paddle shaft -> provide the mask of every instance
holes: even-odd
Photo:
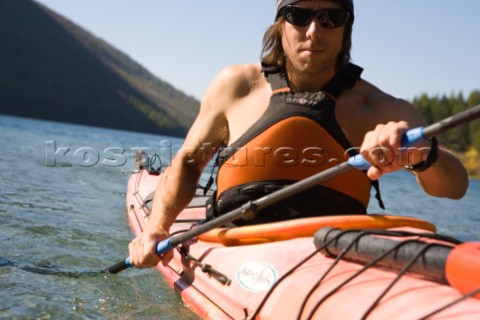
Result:
[[[171,237],[158,243],[155,249],[156,254],[160,256],[185,242],[193,239],[204,233],[238,219],[242,217],[248,219],[248,217],[263,209],[297,194],[334,177],[348,172],[354,169],[363,170],[367,170],[371,165],[360,155],[356,155],[347,161],[311,176],[258,199],[250,202],[238,208],[194,228],[182,234]],[[480,117],[480,104],[464,111],[426,127],[411,129],[406,132],[402,141],[402,145],[407,145],[425,138],[429,138],[447,131],[452,128],[463,124],[476,118]],[[104,269],[105,272],[116,273],[133,266],[130,262],[129,257],[124,260]]]
[[[463,111],[450,117],[428,126],[424,128],[423,132],[425,137],[431,137],[445,132],[453,128],[461,125],[480,117],[480,105],[478,105]]]

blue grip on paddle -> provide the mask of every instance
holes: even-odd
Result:
[[[171,238],[169,238],[167,239],[162,241],[158,243],[157,244],[155,248],[155,253],[159,256],[173,249],[174,248],[171,244]],[[128,267],[129,268],[134,266],[131,262],[129,257],[127,257],[124,262],[126,267]]]
[[[401,145],[403,147],[410,145],[425,138],[424,132],[424,128],[422,127],[417,127],[419,128],[414,128],[407,131],[405,133],[402,138]]]
[[[424,127],[420,127],[411,129],[405,132],[402,138],[401,145],[403,147],[410,145],[425,138],[424,131]],[[349,165],[356,169],[364,171],[369,169],[371,166],[364,158],[362,155],[358,154],[349,158],[348,161]]]
[[[347,159],[350,166],[354,167],[355,169],[365,171],[363,170],[368,170],[371,166],[364,158],[362,155],[358,154]]]
[[[155,250],[156,254],[159,256],[173,249],[174,248],[171,244],[171,238],[169,238],[157,243]]]

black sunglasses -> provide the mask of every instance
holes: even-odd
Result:
[[[324,28],[335,28],[343,26],[347,21],[351,13],[343,9],[323,9],[317,11],[298,7],[290,5],[284,8],[279,14],[284,17],[286,21],[293,25],[298,26],[306,26],[311,23],[313,19],[317,18],[320,24]]]

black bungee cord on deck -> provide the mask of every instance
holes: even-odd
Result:
[[[371,230],[359,229],[348,229],[340,232],[288,271],[271,287],[255,311],[251,316],[246,315],[245,319],[253,319],[257,317],[263,307],[275,289],[287,278],[295,271],[318,253],[324,250],[328,252],[328,246],[337,241],[345,234],[353,232],[359,232],[347,247],[338,255],[332,264],[307,294],[296,319],[300,319],[307,302],[309,298],[328,274],[345,256],[350,249],[364,236],[369,235],[391,236],[398,237],[417,237],[416,239],[407,240],[400,242],[368,263],[361,269],[342,283],[332,290],[319,301],[311,311],[307,319],[312,319],[315,313],[324,301],[334,294],[344,286],[366,270],[370,268],[390,254],[409,243],[419,243],[418,237],[423,238],[427,238],[445,241],[456,245],[462,242],[452,237],[428,233],[416,233],[405,231]],[[398,274],[389,285],[372,304],[364,314],[362,319],[366,319],[382,299],[402,276],[409,271],[416,261],[425,254],[428,249],[434,246],[444,246],[433,243],[422,243],[423,245],[415,255],[410,258],[401,269]],[[425,319],[444,310],[449,308],[469,297],[476,295],[480,292],[480,288],[471,292],[424,317]]]
[[[471,297],[475,296],[480,293],[480,288],[477,288],[466,294],[446,305],[419,319],[420,320],[426,320],[439,313]]]
[[[405,264],[391,283],[372,304],[362,317],[362,319],[366,319],[382,299],[389,291],[414,264],[429,248],[436,246],[443,246],[435,243],[425,243],[417,253]],[[401,242],[387,253],[381,255],[365,266],[355,274],[341,284],[318,302],[311,312],[307,319],[311,319],[316,311],[324,301],[334,293],[340,289],[350,281],[363,272],[394,251],[410,242],[418,242],[418,240],[406,240]],[[404,237],[409,236],[415,236],[451,242],[453,244],[457,245],[463,242],[452,237],[435,234],[423,233],[418,233],[391,231],[373,231],[372,234],[392,236],[400,236]],[[421,319],[426,319],[435,314],[437,314],[459,303],[467,298],[475,295],[480,292],[480,288],[479,288],[446,305],[436,310]],[[343,253],[347,253],[346,249]],[[340,237],[336,237],[337,240]]]
[[[306,295],[304,301],[301,306],[297,315],[297,319],[301,319],[304,309],[310,297],[320,284],[333,269],[344,257],[348,251],[357,243],[360,238],[368,234],[372,234],[367,230],[362,230],[344,250],[338,255],[334,261],[327,270]],[[351,230],[346,230],[342,232],[334,238],[335,242],[342,236],[350,232],[359,232],[355,229],[349,229]],[[328,252],[328,249],[324,249]]]
[[[330,297],[347,284],[354,279],[364,272],[372,267],[378,262],[407,243],[413,242],[417,242],[417,240],[408,240],[399,243],[395,246],[374,259],[343,282],[333,289],[327,294],[319,301],[317,303],[311,311],[307,318],[308,319],[312,319],[315,313],[323,302],[324,302]],[[351,245],[338,256],[333,264],[335,265],[345,256],[349,249],[355,245],[358,240],[363,236],[373,234],[383,234],[380,232],[371,232],[371,229],[370,232],[366,231],[361,233],[354,241],[352,241]],[[320,281],[318,281],[306,297],[304,304],[305,305],[311,295],[330,271],[334,269],[331,266],[324,275]],[[303,310],[301,310],[298,319],[300,319],[301,314]],[[396,232],[395,236],[402,236]],[[374,302],[372,310],[376,305]],[[386,292],[381,295],[382,297]],[[402,235],[407,236],[409,235]]]
[[[249,317],[245,309],[246,316],[243,320],[255,319],[258,315],[270,296],[273,292],[278,286],[284,280],[305,263],[336,240],[335,238],[327,242],[322,246],[314,251],[309,255],[298,263],[277,280],[268,291],[265,296],[262,300],[253,314]]]
[[[412,266],[426,251],[428,249],[433,246],[437,245],[433,243],[429,243],[424,245],[422,249],[415,255],[411,258],[411,259],[400,271],[397,276],[397,277],[394,278],[390,284],[379,296],[372,304],[368,310],[365,313],[362,318],[362,320],[366,319],[368,316],[383,298],[390,290],[400,279]]]

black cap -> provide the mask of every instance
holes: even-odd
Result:
[[[277,0],[276,3],[276,18],[278,18],[279,13],[284,7],[300,2],[305,0]],[[351,14],[352,19],[353,21],[354,15],[354,7],[353,0],[333,0],[341,5]]]

